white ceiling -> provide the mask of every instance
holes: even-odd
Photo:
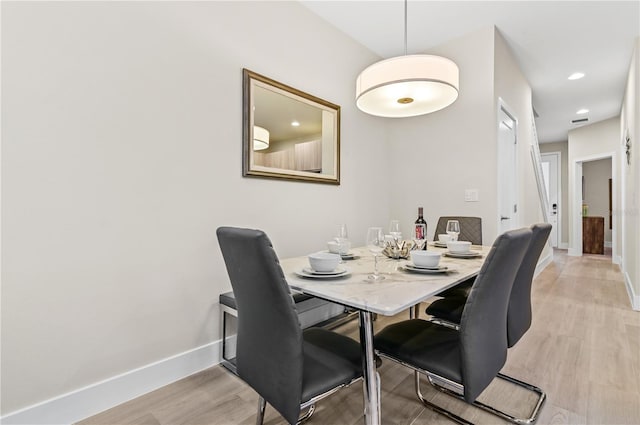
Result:
[[[640,0],[628,1],[430,1],[408,0],[408,53],[429,53],[430,48],[494,24],[507,41],[532,88],[534,108],[540,116],[536,120],[539,142],[551,142],[567,140],[567,130],[577,127],[570,120],[586,117],[593,123],[619,115],[635,39],[640,35]],[[382,1],[317,1],[301,0],[302,4],[383,58],[401,55],[404,51],[404,8],[402,0]],[[586,74],[582,80],[570,81],[566,78],[577,70]],[[577,115],[576,111],[583,108],[590,109],[587,115]]]

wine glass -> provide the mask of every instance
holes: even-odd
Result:
[[[378,271],[377,260],[378,255],[383,251],[385,246],[384,233],[382,227],[372,227],[367,229],[367,234],[366,241],[367,247],[374,257],[374,271],[373,275],[368,275],[368,280],[373,281],[379,281],[384,279],[384,276],[379,275]]]
[[[457,220],[448,220],[447,224],[446,229],[447,234],[451,236],[451,240],[453,241],[457,241],[459,233],[460,233],[460,228],[459,221]]]
[[[336,235],[334,239],[339,245],[339,253],[342,257],[347,254],[348,232],[346,224],[338,224]]]
[[[401,236],[400,228],[400,224],[399,220],[391,220],[389,227],[389,233],[393,238],[396,245],[398,244],[398,240]]]

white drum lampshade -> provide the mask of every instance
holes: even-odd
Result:
[[[258,126],[253,126],[253,147],[254,151],[267,149],[269,146],[269,138],[270,136],[268,131],[262,127]]]
[[[359,109],[368,114],[384,117],[408,117],[421,115],[437,111],[450,105],[458,98],[459,82],[459,70],[456,64],[449,59],[443,57],[430,55],[406,55],[391,58],[373,64],[361,72],[356,81],[356,103]]]

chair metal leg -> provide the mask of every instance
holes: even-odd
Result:
[[[514,424],[523,425],[529,425],[535,423],[538,418],[539,413],[546,399],[546,394],[539,388],[506,375],[499,373],[497,377],[522,387],[539,395],[537,402],[528,418],[517,418],[492,406],[486,404],[476,400],[473,405],[491,413]],[[445,387],[429,379],[432,386],[445,393],[454,397],[464,400],[464,397],[460,394]]]
[[[304,415],[299,418],[296,424],[296,425],[300,425],[310,419],[313,414],[315,411],[315,404],[313,404],[309,406],[307,411]]]
[[[457,415],[434,404],[426,400],[422,394],[420,388],[420,372],[414,371],[415,384],[415,388],[416,394],[419,400],[428,408],[448,418],[454,422],[464,425],[473,425],[473,423],[466,420]]]
[[[538,395],[538,399],[531,413],[529,418],[519,418],[507,419],[512,422],[518,424],[522,424],[526,425],[535,423],[538,418],[539,413],[546,399],[546,393],[542,389],[538,387],[501,373],[497,375],[502,379],[524,388],[537,394]]]
[[[258,409],[256,421],[256,425],[263,425],[264,418],[266,405],[266,402],[264,398],[260,396],[258,402]]]
[[[433,323],[443,326],[451,328],[457,330],[459,330],[460,326],[459,324],[441,319],[434,316],[433,316],[428,319],[427,320]]]
[[[231,372],[237,375],[237,369],[234,363],[234,359],[228,357],[227,352],[227,331],[228,317],[237,317],[236,315],[229,313],[233,311],[233,310],[225,306],[221,306],[222,310],[222,347],[221,364],[227,369]]]
[[[432,386],[444,393],[462,400],[466,402],[462,393],[463,387],[459,384],[415,367],[391,356],[378,352],[379,355],[414,370],[415,386],[416,394],[419,400],[427,407],[432,410],[445,416],[455,422],[466,425],[472,424],[464,419],[426,400],[422,394],[420,388],[420,374],[425,374]],[[500,373],[497,376],[502,379],[522,387],[539,395],[538,400],[535,405],[529,418],[517,418],[493,407],[476,400],[473,405],[515,424],[520,425],[529,425],[535,423],[538,418],[539,413],[546,399],[546,394],[539,388],[504,374]],[[451,389],[455,387],[455,391]]]

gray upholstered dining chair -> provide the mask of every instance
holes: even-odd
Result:
[[[518,270],[510,296],[507,317],[507,338],[508,348],[513,347],[530,328],[532,321],[531,294],[533,278],[538,261],[553,227],[547,223],[531,225],[532,238],[524,258]],[[426,309],[426,313],[432,316],[434,322],[447,325],[459,326],[465,306],[467,295],[462,295],[443,298],[435,301]],[[499,372],[498,377],[525,388],[537,394],[537,400],[529,418],[517,418],[496,409],[494,413],[512,422],[520,424],[528,424],[536,421],[539,412],[547,396],[542,389]]]
[[[222,227],[217,230],[217,236],[236,300],[238,321],[236,357],[237,375],[258,393],[259,401],[257,423],[262,423],[267,402],[271,405],[291,424],[301,423],[310,417],[318,400],[362,378],[362,367],[359,343],[348,337],[320,328],[301,329],[294,301],[275,252],[267,235],[259,230]],[[300,412],[307,408],[308,412],[300,419]]]
[[[443,216],[438,219],[434,234],[434,241],[438,241],[438,234],[446,234],[446,225],[449,220],[457,220],[460,225],[460,233],[458,236],[458,240],[465,241],[469,241],[474,245],[482,245],[483,241],[482,236],[482,219],[479,217],[453,216]]]
[[[479,217],[453,216],[441,216],[437,223],[434,235],[434,241],[438,241],[438,234],[446,234],[446,228],[448,220],[455,220],[459,221],[460,227],[460,233],[457,240],[465,241],[469,241],[474,245],[483,245],[482,230],[482,219]],[[475,277],[466,280],[451,288],[437,295],[441,297],[457,296],[461,294],[466,295],[473,284]],[[416,318],[418,314],[418,310],[416,307]]]
[[[447,393],[479,406],[483,405],[476,399],[493,380],[506,362],[507,352],[507,311],[513,283],[530,242],[532,233],[530,229],[520,229],[506,232],[497,238],[486,258],[466,302],[458,330],[421,319],[411,319],[387,326],[374,337],[375,350],[382,356],[415,370],[415,387],[417,396],[423,404],[459,423],[470,423],[457,415],[426,400],[420,390],[420,374],[426,375],[431,382],[440,382],[456,391],[443,388]]]

